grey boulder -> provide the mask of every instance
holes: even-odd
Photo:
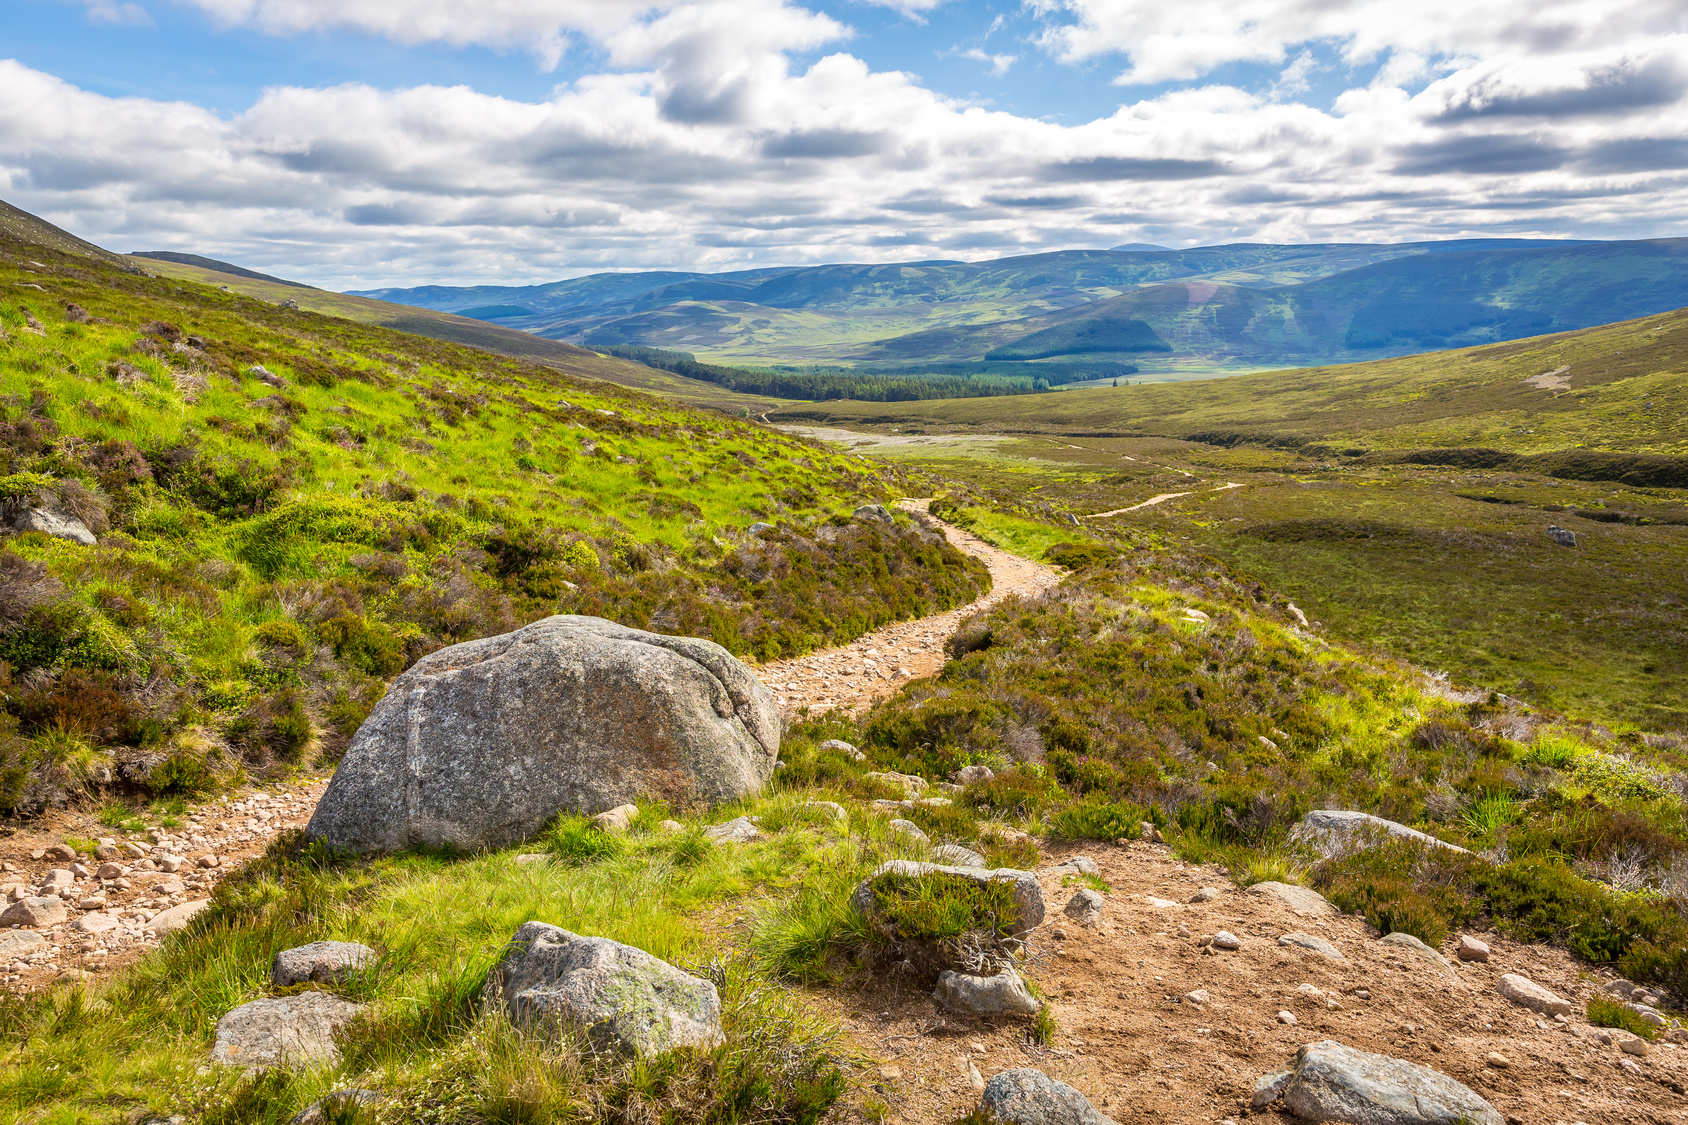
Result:
[[[0,932],[0,962],[19,957],[24,957],[43,950],[46,945],[46,940],[34,931],[18,930]]]
[[[829,739],[822,742],[817,749],[823,752],[839,752],[854,761],[866,761],[866,755],[852,744],[840,739]]]
[[[287,997],[259,999],[233,1009],[218,1021],[211,1059],[219,1064],[256,1069],[337,1063],[339,1056],[333,1039],[336,1032],[363,1010],[363,1005],[348,1002],[325,992],[313,991]]]
[[[689,1046],[712,1047],[722,1040],[719,999],[715,986],[641,950],[605,938],[581,936],[549,924],[533,921],[520,926],[486,983],[487,996],[502,1000],[513,1022],[530,1027],[551,1023],[582,1030],[595,1050],[625,1055]]]
[[[1461,979],[1450,963],[1438,952],[1413,935],[1397,932],[1387,935],[1379,940],[1381,944],[1404,950],[1419,958],[1453,983],[1461,983]]]
[[[71,514],[51,507],[26,507],[18,514],[13,523],[14,529],[20,532],[37,531],[52,537],[69,540],[87,546],[96,546],[97,538],[82,521]]]
[[[983,1115],[1005,1125],[1116,1125],[1112,1120],[1099,1112],[1080,1091],[1033,1068],[1016,1068],[999,1072],[986,1083],[980,1106]]]
[[[642,632],[591,616],[549,617],[509,634],[455,645],[425,657],[398,678],[359,730],[308,824],[309,836],[356,852],[385,851],[417,844],[499,848],[531,837],[560,812],[595,814],[650,796],[678,807],[717,804],[761,792],[772,773],[783,728],[775,698],[745,665],[712,641]]]
[[[946,865],[975,868],[984,868],[988,865],[985,857],[963,846],[955,844],[944,844],[932,850],[931,857],[934,862]]]
[[[1295,831],[1296,838],[1307,840],[1317,845],[1328,855],[1344,849],[1357,841],[1362,845],[1370,839],[1392,838],[1410,840],[1428,847],[1443,848],[1466,855],[1467,850],[1396,822],[1356,811],[1314,810],[1305,815]]]
[[[271,977],[276,987],[287,987],[307,982],[331,984],[342,980],[354,972],[368,968],[375,959],[375,952],[369,946],[353,942],[320,941],[278,952],[272,962]]]
[[[1502,975],[1495,988],[1501,995],[1516,1004],[1546,1015],[1570,1015],[1575,1009],[1571,1003],[1525,977],[1511,973]]]
[[[1248,888],[1248,893],[1275,898],[1298,916],[1313,917],[1334,915],[1341,913],[1319,893],[1308,888],[1274,881],[1267,881],[1254,884]]]
[[[966,1014],[1001,1014],[1034,1015],[1041,1009],[1041,1004],[1033,997],[1020,977],[1011,966],[1005,966],[997,974],[986,976],[946,970],[941,973],[933,997],[941,1006]]]
[[[874,891],[874,884],[887,875],[907,878],[934,877],[981,889],[991,884],[1008,884],[1018,915],[1010,928],[1012,937],[1021,938],[1043,921],[1045,910],[1042,890],[1033,874],[1009,868],[983,869],[925,863],[906,860],[892,860],[882,865],[856,888],[851,901],[852,908],[863,914],[876,928],[884,932],[892,928],[879,909]]]
[[[0,916],[0,926],[18,925],[38,929],[48,928],[63,923],[67,917],[66,906],[62,899],[52,895],[26,897],[10,905]]]
[[[1548,526],[1545,533],[1557,544],[1564,547],[1573,548],[1579,546],[1575,531],[1557,526]]]
[[[859,521],[869,521],[890,524],[894,522],[894,518],[889,510],[880,504],[865,504],[857,507],[853,513],[853,518]]]
[[[1326,939],[1305,933],[1293,932],[1280,936],[1277,943],[1281,946],[1294,948],[1317,954],[1332,960],[1341,961],[1346,959],[1336,946]]]
[[[1312,1122],[1333,1122],[1374,1125],[1504,1125],[1504,1118],[1492,1105],[1464,1085],[1436,1071],[1398,1059],[1353,1049],[1328,1040],[1303,1046],[1288,1067],[1263,1077],[1256,1085],[1253,1106],[1264,1109],[1280,1092],[1286,1109],[1295,1116]]]
[[[1093,890],[1081,889],[1072,894],[1062,913],[1083,925],[1093,926],[1100,920],[1105,904],[1101,895]]]

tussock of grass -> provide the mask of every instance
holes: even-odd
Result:
[[[1628,1009],[1620,1002],[1609,997],[1597,996],[1590,999],[1586,1006],[1586,1014],[1590,1024],[1594,1026],[1620,1029],[1647,1040],[1654,1040],[1658,1034],[1658,1028],[1639,1014]]]

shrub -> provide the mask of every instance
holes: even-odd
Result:
[[[254,638],[257,643],[266,647],[286,648],[302,652],[307,648],[307,641],[303,631],[295,622],[284,620],[276,620],[263,623],[255,632]]]
[[[1659,1030],[1640,1014],[1630,1010],[1617,1000],[1603,996],[1596,996],[1587,1001],[1586,1014],[1589,1022],[1592,1026],[1622,1029],[1646,1040],[1655,1039]]]
[[[1068,805],[1050,816],[1050,835],[1067,840],[1100,840],[1137,839],[1141,837],[1141,824],[1149,819],[1149,812],[1142,807],[1127,801],[1085,800]]]
[[[1076,543],[1065,542],[1054,544],[1045,550],[1043,558],[1050,563],[1073,570],[1104,565],[1117,557],[1117,551],[1097,543]]]
[[[333,649],[335,656],[372,675],[388,678],[404,670],[408,662],[403,648],[392,631],[380,623],[372,624],[357,614],[343,614],[320,624],[317,631]]]
[[[576,814],[563,814],[547,831],[545,842],[548,850],[565,863],[576,866],[620,856],[626,851],[626,840],[620,834],[602,831],[593,825],[589,817]]]
[[[1066,793],[1054,779],[1036,767],[1022,767],[996,773],[991,779],[968,786],[960,799],[964,803],[974,808],[1017,819],[1034,817],[1066,799]]]

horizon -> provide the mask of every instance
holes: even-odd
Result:
[[[91,241],[205,255],[340,290],[439,284],[530,284],[608,272],[723,272],[829,264],[988,259],[1143,242],[1183,249],[1220,245],[1376,244],[1495,237],[1623,241],[1688,235],[1688,10],[1647,0],[1433,4],[1406,15],[1382,1],[1263,0],[1244,11],[1220,0],[1195,0],[1173,12],[1123,0],[806,0],[518,0],[480,11],[436,0],[390,4],[309,0],[22,0],[11,8],[0,88],[0,194]]]

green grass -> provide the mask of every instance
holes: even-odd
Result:
[[[1628,1009],[1620,1002],[1609,997],[1597,996],[1590,999],[1586,1006],[1586,1015],[1591,1026],[1621,1029],[1643,1039],[1652,1040],[1658,1036],[1658,1028],[1639,1014]]]
[[[0,683],[8,698],[0,724],[0,813],[128,795],[187,796],[333,759],[396,674],[428,652],[558,613],[584,613],[655,631],[709,637],[750,661],[789,656],[970,600],[989,584],[984,566],[913,529],[852,522],[854,505],[894,498],[912,478],[810,442],[596,380],[617,362],[562,346],[542,364],[263,301],[188,281],[137,276],[85,257],[0,241],[0,408],[0,504],[56,504],[77,512],[101,539],[95,548],[30,532],[0,547]],[[23,271],[18,257],[45,261],[47,269]]]

